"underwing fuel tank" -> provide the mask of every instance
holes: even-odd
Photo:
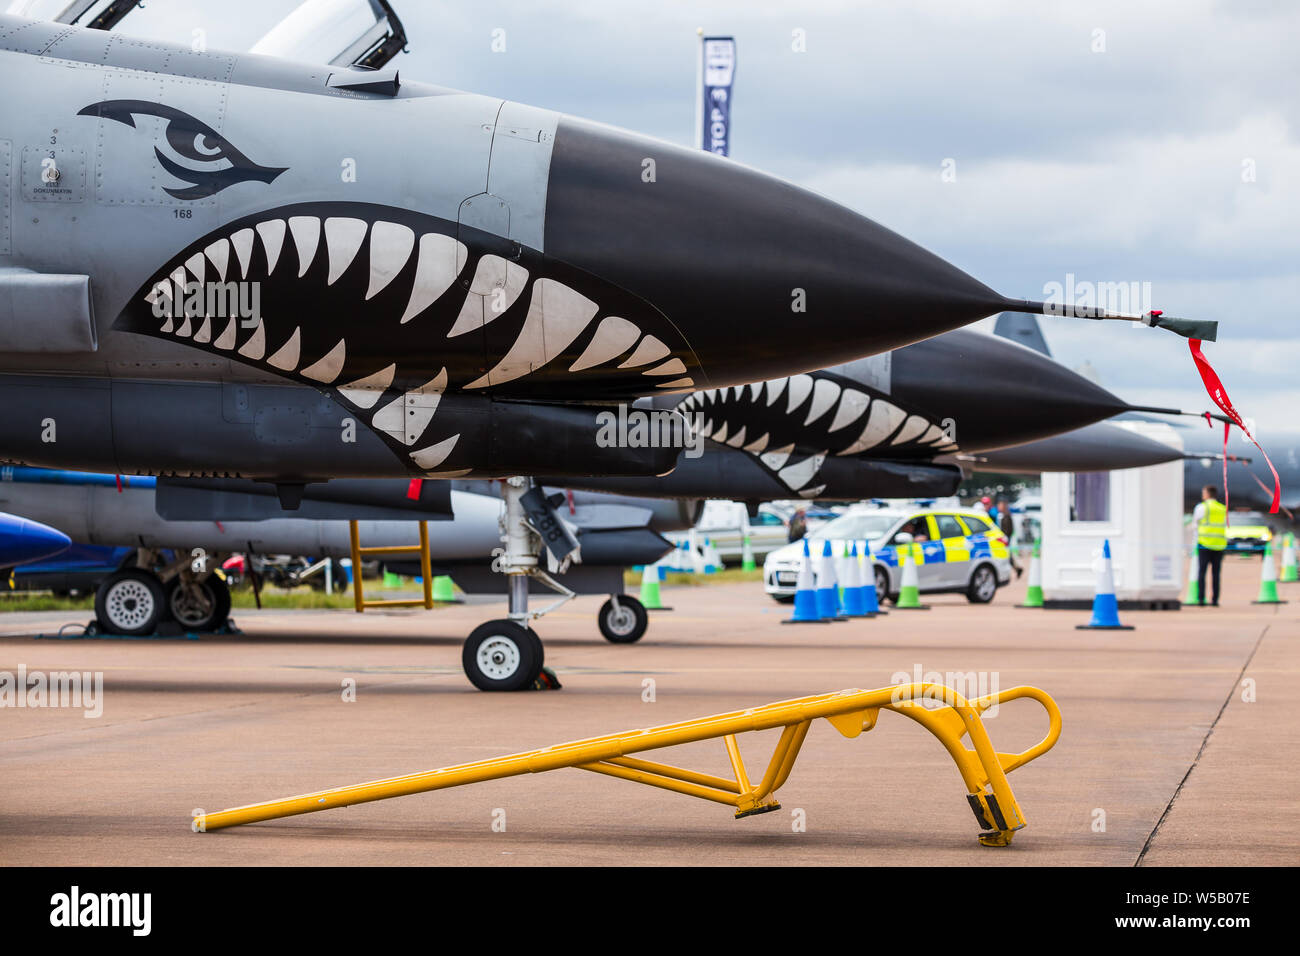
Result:
[[[457,422],[439,420],[438,395],[492,400],[597,403],[744,383],[824,367],[935,335],[1004,308],[1007,300],[941,259],[854,211],[772,176],[710,154],[498,98],[264,57],[131,42],[100,32],[0,15],[0,89],[41,89],[41,95],[0,100],[0,181],[13,197],[0,247],[0,293],[53,276],[67,289],[90,288],[90,300],[44,317],[50,337],[32,335],[30,317],[14,314],[0,324],[0,370],[134,381],[289,382],[319,390],[388,446],[396,474],[473,471],[472,446]],[[172,423],[162,441],[205,426],[189,417]],[[76,466],[75,450],[64,445],[55,464]],[[73,344],[72,351],[49,352],[52,339]],[[413,407],[422,429],[403,428]]]

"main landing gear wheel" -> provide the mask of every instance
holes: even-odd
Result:
[[[607,600],[602,606],[598,614],[598,623],[601,633],[608,641],[620,644],[637,642],[645,633],[648,626],[648,613],[640,601],[625,595]]]
[[[166,608],[163,588],[156,576],[146,571],[133,568],[118,571],[106,578],[99,586],[95,600],[95,611],[100,630],[105,633],[132,636],[141,636],[154,634]]]
[[[544,661],[544,652],[541,640],[532,629],[506,619],[485,622],[472,631],[464,645],[462,655],[463,668],[468,678],[478,689],[486,691],[516,691],[530,688],[541,672]]]
[[[188,631],[201,632],[211,632],[225,624],[231,610],[231,594],[225,582],[213,574],[201,581],[185,581],[177,576],[166,588],[166,605],[175,621]]]

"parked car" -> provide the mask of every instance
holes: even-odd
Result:
[[[725,564],[740,564],[743,556],[743,534],[748,534],[755,560],[760,560],[771,551],[788,544],[788,525],[777,510],[765,504],[759,506],[757,514],[751,517],[743,502],[711,500],[706,502],[696,526],[697,540],[701,543],[708,538]],[[688,538],[683,531],[666,535],[675,545]]]
[[[972,603],[987,603],[995,597],[997,588],[1011,581],[1011,568],[1007,538],[983,512],[968,509],[915,507],[911,508],[856,508],[808,534],[811,553],[818,557],[829,539],[833,556],[841,556],[846,546],[856,542],[860,553],[866,541],[872,552],[872,569],[879,601],[896,600],[902,583],[898,551],[907,547],[917,570],[920,593],[963,592]],[[792,601],[803,554],[803,542],[796,542],[770,553],[764,564],[765,591],[779,601]]]
[[[1254,523],[1261,520],[1261,516],[1257,514],[1230,515],[1226,533],[1226,549],[1230,552],[1254,554],[1262,554],[1273,538],[1273,531],[1267,524]]]

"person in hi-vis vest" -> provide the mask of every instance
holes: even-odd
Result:
[[[1202,488],[1202,501],[1194,508],[1193,519],[1197,532],[1198,578],[1198,603],[1203,606],[1206,602],[1206,585],[1207,569],[1212,569],[1213,588],[1212,604],[1218,607],[1220,596],[1220,581],[1222,561],[1227,541],[1226,530],[1227,511],[1225,505],[1217,500],[1218,489],[1212,485]]]

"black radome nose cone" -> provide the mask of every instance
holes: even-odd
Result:
[[[1105,471],[1148,466],[1181,459],[1184,454],[1178,449],[1109,422],[1098,422],[1067,433],[1020,445],[989,452],[976,467],[987,470],[1027,473],[1064,471],[1081,472]]]
[[[963,451],[987,450],[1032,441],[1106,419],[1129,408],[1123,400],[1080,375],[1036,351],[1000,337],[965,328],[897,350],[891,357],[891,395],[904,405],[920,407],[937,420],[952,418],[956,423],[956,440]]]
[[[711,385],[745,382],[825,367],[896,347],[952,329],[998,311],[1004,298],[947,262],[876,223],[825,198],[735,162],[567,116],[557,128],[550,172],[545,223],[545,254],[602,277],[649,302],[673,322],[693,348]]]

